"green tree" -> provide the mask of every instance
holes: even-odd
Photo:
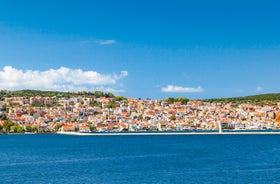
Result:
[[[175,121],[176,119],[176,118],[173,114],[172,117],[171,115],[169,119],[172,121]]]
[[[141,113],[138,117],[139,120],[143,120],[143,115]]]
[[[19,125],[17,127],[17,133],[23,133],[24,132],[22,127]]]
[[[17,125],[14,125],[10,127],[10,132],[13,133],[17,133]]]
[[[114,100],[116,101],[120,101],[127,100],[125,97],[121,96],[116,96]]]
[[[108,98],[113,98],[114,96],[114,94],[110,92],[109,93],[105,93],[105,97]]]
[[[94,91],[93,95],[97,98],[102,97],[100,96],[104,96],[104,92],[100,91]]]
[[[112,104],[111,102],[107,104],[107,108],[113,108],[113,102]]]
[[[101,107],[102,104],[101,103],[94,100],[95,101],[90,102],[90,106],[95,107]]]
[[[5,113],[3,113],[0,115],[0,119],[3,120],[8,120],[8,119]]]
[[[14,124],[12,127],[11,125],[10,132],[15,133],[22,133],[23,131],[22,127],[18,124]]]
[[[178,99],[174,99],[179,102],[183,105],[188,105],[186,104],[190,101],[189,100],[188,98],[176,98]]]
[[[5,103],[2,107],[2,111],[5,112],[8,110],[7,107],[7,105]]]
[[[169,104],[173,104],[175,101],[176,100],[172,97],[170,97],[166,99],[166,102]]]
[[[25,131],[28,132],[32,132],[32,127],[29,125],[28,124],[25,128]]]
[[[32,132],[38,132],[39,128],[36,126],[32,126]]]
[[[90,131],[94,132],[98,131],[97,130],[95,126],[90,126]]]
[[[13,122],[12,122],[9,120],[4,120],[3,127],[3,132],[5,133],[9,133],[11,129],[12,125],[13,127]]]

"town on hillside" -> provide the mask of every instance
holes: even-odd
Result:
[[[185,98],[176,99],[172,98],[162,100],[140,99],[117,97],[111,95],[101,96],[83,96],[82,94],[74,96],[54,96],[50,97],[42,96],[33,96],[29,97],[23,96],[10,96],[1,97],[0,106],[0,133],[24,133],[33,132],[37,133],[68,132],[127,132],[150,131],[193,131],[197,130],[210,131],[214,131],[219,129],[219,123],[224,129],[239,130],[275,130],[280,128],[280,101],[273,104],[255,104],[246,102],[242,103],[238,103],[230,102],[226,103],[220,102],[210,102],[199,100],[189,100]]]

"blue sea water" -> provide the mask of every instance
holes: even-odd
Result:
[[[280,183],[280,135],[178,135],[166,136],[162,135],[154,136],[74,136],[51,134],[33,135],[0,135],[0,183],[204,183]]]

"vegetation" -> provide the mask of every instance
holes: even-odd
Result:
[[[78,92],[65,92],[51,91],[29,90],[22,90],[12,91],[4,90],[0,90],[0,100],[2,100],[6,97],[27,97],[27,98],[36,96],[49,97],[66,97],[66,98],[82,96],[85,97],[93,97],[97,98],[101,97],[112,98],[114,102],[119,101],[117,102],[126,101],[128,99],[122,96],[116,96],[115,97],[113,93],[106,93],[98,90],[91,92],[82,91]],[[227,98],[216,98],[206,99],[202,101],[213,103],[213,102],[217,103],[236,103],[238,104],[243,103],[266,104],[272,105],[280,101],[280,93],[276,93],[272,94],[264,94],[248,96],[241,97]],[[170,97],[168,98],[163,100],[165,101],[169,104],[171,104],[175,102],[179,102],[184,105],[188,103],[189,99],[187,98],[176,98]],[[35,106],[41,104],[34,104]],[[95,102],[97,106],[97,104],[100,105],[96,102]]]
[[[175,121],[176,119],[176,118],[173,114],[172,117],[171,115],[169,119],[172,121]]]
[[[164,100],[165,101],[169,104],[173,104],[175,102],[179,102],[183,105],[186,105],[188,103],[189,99],[187,98],[176,98],[170,97]]]
[[[34,132],[45,132],[45,130],[41,129],[39,131],[39,128],[35,126],[28,125],[24,128],[20,125],[17,123],[11,121],[7,119],[4,120],[2,125],[0,125],[0,133],[18,133],[31,132],[29,133]]]
[[[3,125],[0,126],[0,133],[22,133],[23,131],[22,127],[19,124],[11,122],[10,120],[4,120]]]
[[[40,96],[45,97],[60,96],[64,96],[68,95],[68,93],[62,92],[48,91],[32,90],[23,90],[13,91],[1,90],[0,94],[2,98],[3,97],[27,97]]]
[[[0,99],[2,99],[5,97],[33,97],[37,96],[46,97],[54,97],[52,96],[61,97],[74,97],[81,96],[90,97],[94,97],[98,98],[102,96],[112,98],[114,97],[114,94],[109,92],[110,93],[105,93],[101,91],[88,92],[84,91],[78,92],[67,92],[49,91],[31,90],[19,90],[15,91],[1,90],[0,93]]]
[[[101,103],[94,100],[95,101],[90,102],[90,106],[95,107],[100,107],[101,109],[102,105]]]
[[[122,96],[116,96],[114,100],[117,101],[121,102],[122,101],[126,101],[128,99]]]
[[[273,94],[264,94],[248,96],[231,98],[215,98],[203,100],[203,101],[213,103],[234,103],[238,104],[245,103],[249,103],[261,105],[266,105],[264,104],[270,105],[274,105],[278,102],[280,101],[280,93],[277,93]]]

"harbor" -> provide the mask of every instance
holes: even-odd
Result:
[[[80,136],[162,136],[167,135],[165,136],[172,135],[243,135],[241,134],[246,135],[271,135],[275,134],[276,135],[280,135],[280,132],[278,131],[224,131],[220,132],[214,131],[216,132],[208,131],[189,132],[179,131],[175,131],[171,132],[98,132],[100,133],[95,132],[91,133],[71,132],[57,132],[57,134],[69,135]]]

